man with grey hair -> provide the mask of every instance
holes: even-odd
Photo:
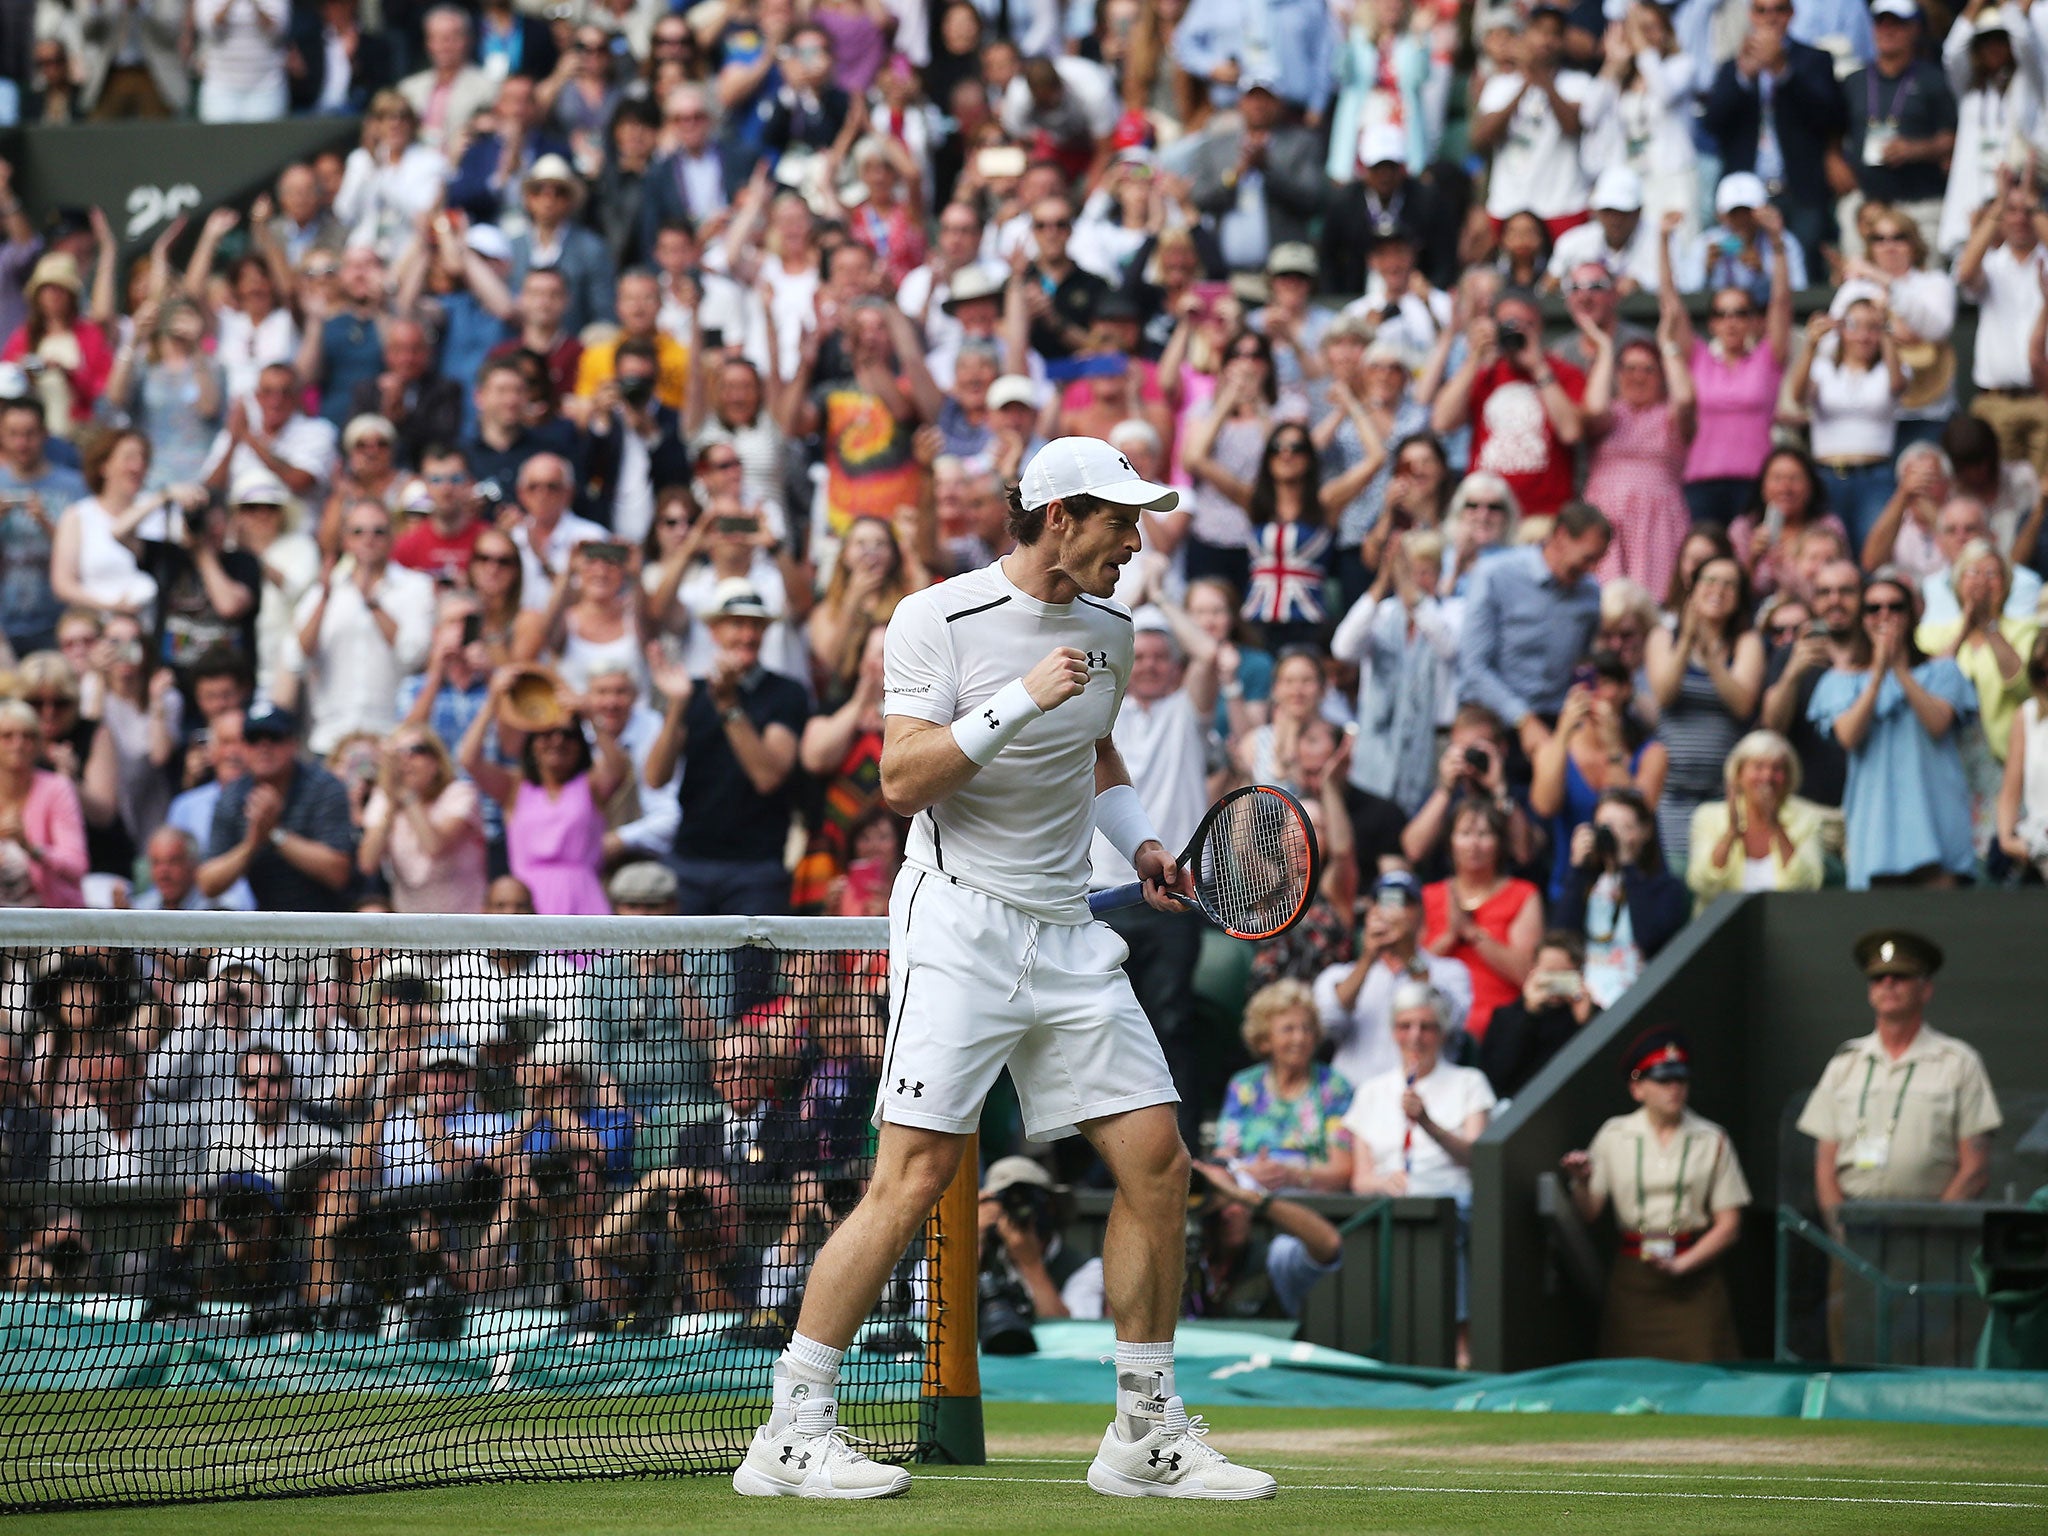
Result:
[[[739,140],[716,134],[715,98],[703,85],[693,82],[674,85],[662,102],[664,123],[676,148],[655,160],[650,169],[642,210],[643,247],[652,249],[655,232],[665,223],[684,220],[698,226],[724,213],[747,182],[750,171],[747,152]]]
[[[471,117],[490,106],[497,91],[491,75],[471,62],[473,35],[469,13],[459,5],[441,4],[428,11],[421,26],[429,67],[403,79],[397,87],[419,117],[421,142],[441,151],[461,142]]]
[[[646,783],[646,763],[662,725],[662,715],[643,701],[640,681],[623,661],[598,664],[586,677],[584,698],[591,721],[598,730],[613,737],[631,758],[635,772],[602,808],[610,827],[604,838],[604,860],[608,868],[638,857],[660,859],[668,854],[681,818],[673,781],[657,786]]]
[[[192,833],[165,823],[150,836],[145,846],[145,854],[151,873],[151,888],[135,896],[130,903],[131,909],[139,911],[181,910],[214,910],[218,904],[198,889],[196,878],[200,848]]]
[[[1942,507],[1935,520],[1934,542],[1941,561],[1940,568],[1921,577],[1922,625],[1941,625],[1955,622],[1964,617],[1953,586],[1953,567],[1964,547],[1977,540],[1994,543],[1989,510],[1984,501],[1972,496],[1954,496]],[[2040,575],[2028,568],[2007,562],[2010,585],[2003,616],[2030,622],[2036,613],[2043,585]]]

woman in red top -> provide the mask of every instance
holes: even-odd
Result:
[[[1471,976],[1473,1002],[1465,1024],[1474,1041],[1483,1039],[1493,1011],[1518,995],[1532,965],[1544,925],[1543,899],[1534,884],[1501,873],[1508,829],[1504,813],[1490,801],[1466,801],[1455,812],[1451,836],[1452,876],[1423,887],[1424,941],[1430,953],[1464,962]]]

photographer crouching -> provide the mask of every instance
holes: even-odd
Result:
[[[1018,1354],[1036,1352],[1031,1330],[1034,1321],[1103,1316],[1102,1263],[1067,1251],[1060,1235],[1064,1207],[1049,1172],[1027,1156],[1009,1156],[990,1165],[978,1197],[979,1251],[979,1337],[982,1350],[990,1354]]]

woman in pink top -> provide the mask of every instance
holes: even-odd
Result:
[[[1769,304],[1760,316],[1748,294],[1737,287],[1717,290],[1710,306],[1710,341],[1698,340],[1672,274],[1669,243],[1682,215],[1666,214],[1660,245],[1660,315],[1671,338],[1661,344],[1689,359],[1696,400],[1697,427],[1685,465],[1685,497],[1693,520],[1729,524],[1748,505],[1768,450],[1778,393],[1792,350],[1792,297],[1782,243],[1783,221],[1777,210],[1768,207],[1756,212],[1762,240],[1776,245]]]
[[[83,813],[76,789],[66,777],[37,766],[44,742],[36,710],[18,700],[0,701],[0,907],[77,907],[83,905],[80,881],[88,868]]]
[[[485,834],[477,786],[457,776],[446,746],[430,729],[402,725],[387,742],[379,782],[365,809],[357,867],[366,876],[384,874],[394,912],[482,912],[487,882]]]
[[[1639,339],[1617,347],[1613,338],[1581,315],[1577,317],[1592,359],[1582,406],[1587,434],[1594,443],[1584,497],[1608,517],[1615,533],[1596,573],[1602,582],[1623,574],[1655,593],[1668,587],[1691,522],[1680,475],[1696,424],[1692,377],[1673,338],[1669,318],[1660,321],[1658,345]]]
[[[599,726],[595,730],[595,751],[583,732],[586,712],[572,695],[563,700],[569,712],[560,725],[527,735],[520,753],[522,770],[517,778],[483,756],[488,724],[497,719],[515,670],[501,668],[493,677],[485,705],[466,732],[460,748],[460,764],[481,791],[499,802],[504,811],[509,871],[529,887],[537,915],[609,915],[612,909],[603,887],[601,868],[606,821],[603,806],[632,772],[631,762],[618,742]],[[501,737],[512,735],[500,721]]]

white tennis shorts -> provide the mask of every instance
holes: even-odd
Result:
[[[1007,1064],[1018,1093],[1028,1138],[1045,1142],[1073,1134],[1083,1122],[1179,1099],[1154,1032],[1121,968],[1129,948],[1106,924],[1049,924],[947,877],[906,866],[899,874],[891,899],[890,995],[891,1015],[874,1123],[890,1122],[961,1134],[975,1129],[986,1096]]]

